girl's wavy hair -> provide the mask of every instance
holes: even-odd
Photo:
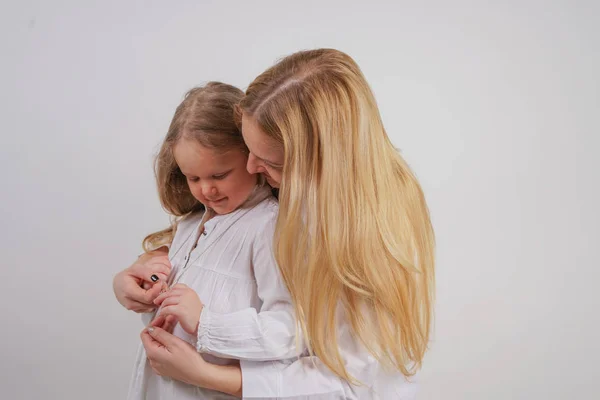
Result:
[[[173,148],[182,138],[196,140],[201,146],[221,152],[226,152],[232,149],[239,149],[245,152],[248,151],[238,126],[234,118],[234,109],[243,97],[243,92],[234,86],[219,82],[210,82],[203,86],[194,88],[187,92],[182,102],[177,108],[159,152],[155,159],[154,167],[158,192],[162,206],[173,218],[171,227],[151,234],[144,239],[142,244],[145,251],[150,251],[171,243],[179,220],[184,216],[190,213],[203,210],[205,208],[190,192],[186,178],[178,167],[173,154]]]

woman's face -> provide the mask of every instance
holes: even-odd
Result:
[[[254,118],[246,113],[242,114],[242,134],[245,142],[250,152],[247,164],[247,169],[251,174],[262,173],[270,185],[275,188],[279,188],[281,181],[283,166],[284,154],[283,145],[267,135],[260,127]]]

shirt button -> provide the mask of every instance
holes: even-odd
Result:
[[[184,260],[186,260],[187,262],[188,256],[185,256]]]

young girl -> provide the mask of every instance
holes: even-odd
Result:
[[[160,306],[152,325],[172,328],[172,333],[195,347],[209,363],[225,365],[237,360],[272,360],[293,357],[296,351],[294,315],[290,299],[273,257],[272,243],[278,208],[270,187],[255,175],[246,170],[248,151],[233,118],[235,106],[244,94],[239,89],[222,83],[212,82],[205,86],[191,90],[177,109],[156,161],[156,173],[160,199],[165,210],[177,218],[172,228],[149,235],[144,241],[145,251],[170,244],[169,257],[172,267],[168,280],[156,283],[169,288],[154,300]],[[230,396],[157,375],[147,359],[144,349],[140,346],[128,399],[222,399]]]

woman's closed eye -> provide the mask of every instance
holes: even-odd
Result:
[[[278,170],[282,170],[283,168],[283,166],[281,165],[275,164],[266,160],[262,159],[264,160],[262,160],[265,165],[273,169]]]
[[[284,166],[280,166],[271,164],[267,164],[267,166],[268,166],[274,170],[278,171],[282,171],[283,167]]]

